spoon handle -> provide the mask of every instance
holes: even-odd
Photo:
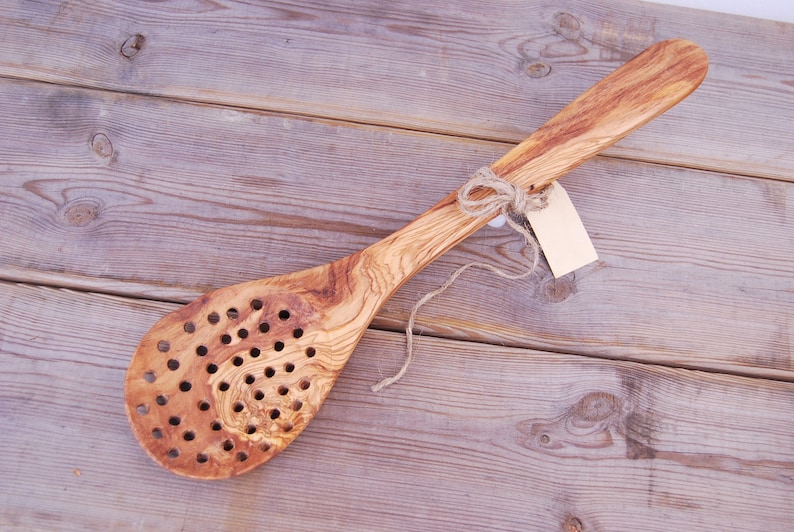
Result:
[[[574,100],[529,137],[491,165],[492,171],[501,177],[519,185],[528,191],[539,189],[555,180],[675,105],[695,90],[705,77],[708,69],[708,58],[702,49],[690,41],[674,39],[654,44],[603,79]],[[363,253],[389,265],[393,286],[388,287],[389,294],[426,265],[486,224],[490,218],[467,216],[457,207],[457,190],[400,230],[367,248]]]

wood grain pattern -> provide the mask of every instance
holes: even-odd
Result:
[[[131,343],[176,305],[39,287],[2,283],[0,351],[7,367],[0,377],[0,415],[16,428],[4,433],[5,459],[0,464],[0,523],[3,527],[75,529],[98,528],[268,528],[298,530],[329,528],[400,530],[491,529],[556,529],[578,520],[586,530],[784,529],[794,517],[790,503],[794,465],[794,426],[789,412],[794,398],[793,384],[422,337],[410,377],[381,393],[372,394],[368,386],[393,369],[403,338],[401,334],[369,331],[314,422],[292,446],[265,467],[229,482],[204,482],[180,478],[154,465],[129,436],[123,408],[122,385]]]
[[[579,93],[651,43],[674,37],[692,38],[705,48],[713,63],[708,82],[691,101],[609,152],[616,156],[788,180],[794,163],[791,101],[794,81],[787,66],[792,57],[794,25],[733,17],[627,0],[581,0],[563,5],[556,1],[457,2],[454,11],[443,5],[398,1],[388,5],[344,2],[257,3],[223,0],[174,7],[160,3],[105,2],[101,5],[8,3],[0,7],[0,25],[4,26],[2,75],[254,108],[267,109],[518,143]],[[121,48],[138,43],[123,54]]]
[[[114,296],[0,282],[0,414],[6,422],[0,488],[0,529],[567,530],[787,530],[792,516],[792,346],[794,342],[794,234],[792,52],[793,25],[681,9],[630,0],[396,2],[106,2],[93,4],[57,1],[0,3],[0,279],[118,294]],[[265,467],[232,480],[209,483],[177,477],[154,465],[131,437],[123,406],[123,373],[136,342],[165,313],[190,300],[212,288],[316,266],[360,250],[405,225],[485,164],[496,160],[579,93],[650,43],[670,37],[687,37],[704,47],[712,62],[707,80],[687,101],[566,176],[564,181],[599,250],[600,262],[555,282],[543,266],[535,278],[511,284],[471,271],[419,314],[417,357],[400,384],[375,395],[368,388],[401,365],[404,347],[401,329],[411,305],[462,263],[483,259],[516,271],[522,264],[517,238],[504,229],[484,228],[404,285],[379,313],[316,419],[297,442]]]
[[[315,416],[360,339],[382,306],[402,284],[495,216],[476,218],[464,215],[456,205],[456,194],[452,194],[402,229],[367,248],[342,259],[307,270],[218,289],[161,319],[141,340],[130,363],[125,384],[126,411],[136,438],[157,463],[175,473],[201,479],[226,478],[247,472],[282,452],[304,429]],[[585,92],[538,130],[491,166],[502,178],[529,190],[544,187],[688,96],[702,81],[708,69],[707,57],[693,42],[670,40],[653,45]]]
[[[506,152],[510,146],[387,129],[163,101],[156,99],[0,80],[3,179],[0,183],[0,212],[6,232],[0,243],[3,278],[187,302],[216,287],[303,269],[348,255],[395,231],[457,186],[478,167]],[[425,333],[486,342],[754,374],[791,379],[794,327],[789,308],[794,308],[790,265],[794,262],[794,238],[788,223],[794,216],[791,184],[599,158],[572,172],[564,180],[600,252],[600,262],[555,282],[544,266],[536,278],[512,284],[475,272],[465,275],[446,296],[422,309],[418,323]],[[485,228],[402,288],[380,313],[375,326],[397,330],[405,327],[407,312],[422,295],[437,287],[456,266],[474,260],[487,260],[514,271],[522,267],[518,239],[507,230]]]
[[[571,102],[535,132],[489,166],[495,174],[529,192],[543,188],[680,102],[699,86],[708,72],[708,58],[696,44],[678,39],[656,43],[597,83]],[[393,264],[392,269],[400,272],[396,277],[401,280],[398,286],[441,255],[481,228],[499,213],[486,217],[470,217],[457,206],[457,190],[406,226],[365,251],[371,258]]]

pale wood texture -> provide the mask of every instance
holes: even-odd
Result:
[[[66,528],[227,529],[315,530],[321,528],[418,530],[458,528],[500,530],[554,530],[579,520],[585,530],[784,530],[794,517],[790,501],[794,471],[794,422],[790,414],[794,384],[430,338],[420,338],[416,362],[408,378],[376,395],[368,387],[384,372],[392,372],[404,338],[397,333],[369,331],[316,419],[284,453],[261,468],[229,481],[199,481],[181,478],[153,465],[129,434],[123,407],[123,382],[131,344],[174,305],[31,286],[2,284],[3,359],[9,362],[2,376],[0,413],[18,428],[5,433],[5,448],[26,450],[4,464],[2,522],[6,525]]]
[[[628,1],[393,3],[250,3],[223,1],[198,3],[2,3],[0,14],[0,278],[28,284],[0,283],[1,414],[6,421],[0,488],[0,527],[21,529],[668,530],[786,530],[793,520],[792,346],[794,342],[793,81],[794,26]],[[164,313],[210,289],[311,267],[343,257],[393,232],[444,197],[480,166],[493,162],[594,82],[655,40],[686,37],[705,47],[712,64],[702,88],[680,105],[563,179],[593,238],[602,260],[556,282],[543,266],[538,277],[510,284],[473,271],[420,313],[416,360],[399,384],[374,395],[368,388],[401,364],[406,314],[414,302],[463,262],[486,258],[513,270],[521,267],[518,239],[504,229],[484,228],[405,285],[380,312],[316,418],[299,439],[271,463],[236,479],[208,482],[180,478],[154,465],[130,434],[123,406],[124,371],[140,338]]]
[[[79,3],[12,3],[0,7],[4,51],[0,74],[246,107],[270,109],[518,143],[584,89],[652,43],[673,36],[697,41],[711,58],[710,83],[695,95],[690,107],[675,110],[611,151],[614,155],[790,180],[794,161],[791,98],[794,91],[794,77],[788,66],[794,35],[791,24],[755,21],[634,1],[579,0],[574,2],[507,0],[496,3],[464,1],[451,8],[442,3],[403,1],[388,2],[309,1],[297,3],[257,3],[222,0],[164,7],[156,3],[107,2],[100,6]]]
[[[13,81],[0,81],[5,137],[0,150],[5,169],[0,203],[5,231],[0,258],[5,278],[186,302],[211,289],[312,267],[348,255],[395,231],[443,197],[479,167],[509,150],[505,145],[314,120]],[[794,236],[789,223],[794,218],[794,185],[599,157],[564,178],[602,260],[556,282],[545,268],[532,280],[507,284],[482,273],[465,274],[444,298],[424,307],[417,321],[425,332],[486,342],[791,378]],[[488,228],[467,240],[400,290],[375,320],[379,327],[403,328],[412,304],[439,284],[458,265],[473,260],[491,260],[513,272],[521,268],[520,239],[507,230]],[[90,144],[96,134],[107,141],[113,154],[104,158]]]

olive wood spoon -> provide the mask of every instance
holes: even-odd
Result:
[[[187,477],[214,479],[239,475],[271,459],[293,441],[316,414],[365,330],[381,307],[401,285],[435,259],[488,222],[488,218],[469,217],[459,210],[454,192],[405,227],[361,251],[331,263],[295,273],[238,284],[210,292],[158,321],[140,342],[128,368],[125,383],[126,409],[135,437],[150,456],[164,468]],[[530,191],[540,189],[682,100],[700,84],[709,69],[706,55],[696,44],[683,40],[668,40],[651,46],[574,100],[541,128],[489,167],[494,173]]]

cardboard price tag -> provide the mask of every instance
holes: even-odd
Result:
[[[540,245],[555,278],[561,277],[598,259],[597,253],[578,214],[567,193],[559,183],[554,183],[548,186],[553,187],[549,193],[547,206],[541,210],[527,212],[527,218]]]

